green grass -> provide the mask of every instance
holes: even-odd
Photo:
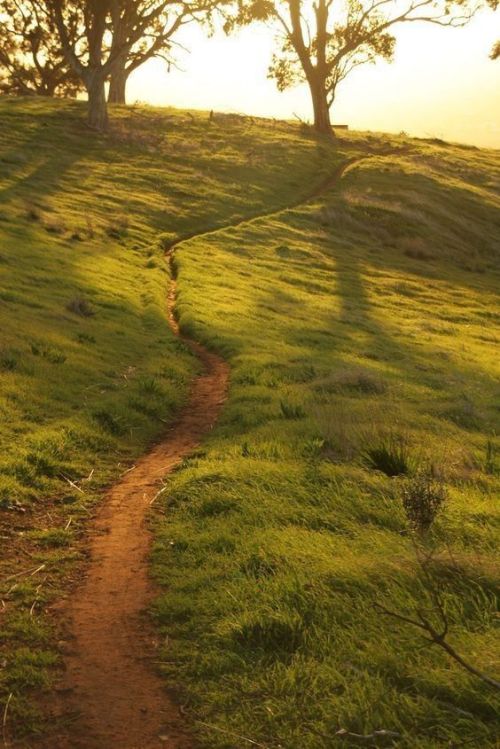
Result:
[[[3,100],[0,109],[0,266],[2,455],[0,469],[1,580],[20,571],[39,571],[1,583],[6,607],[0,656],[0,703],[12,695],[8,718],[29,733],[42,727],[30,699],[31,690],[46,689],[55,660],[54,637],[43,611],[75,571],[86,521],[103,488],[158,436],[183,402],[197,363],[169,332],[164,302],[168,276],[162,252],[174,239],[209,229],[210,235],[188,241],[176,251],[181,329],[227,356],[232,368],[230,398],[210,439],[173,475],[156,523],[154,572],[165,589],[153,611],[158,628],[169,636],[162,668],[168,684],[177,685],[202,747],[224,749],[246,746],[245,736],[270,749],[322,749],[360,745],[355,739],[334,737],[339,729],[366,734],[382,728],[402,735],[377,744],[422,749],[459,745],[495,747],[495,695],[435,647],[423,648],[419,633],[382,616],[374,607],[376,601],[404,614],[432,603],[429,580],[440,588],[450,619],[450,643],[479,668],[494,674],[495,549],[498,543],[494,497],[499,490],[498,323],[500,168],[498,153],[384,135],[344,134],[334,150],[317,143],[296,125],[225,118],[210,126],[207,115],[148,109],[115,109],[113,135],[100,139],[84,131],[82,104]],[[405,486],[430,466],[445,484],[447,498],[424,544],[434,552],[426,574],[420,569],[403,505]],[[305,196],[344,160],[379,152],[351,167],[339,187],[301,207],[278,212]],[[262,213],[271,214],[222,231],[213,230]],[[397,458],[398,471],[376,470]]]
[[[437,647],[426,647],[419,631],[382,615],[374,606],[376,602],[410,617],[418,607],[433,609],[433,589],[440,591],[450,620],[449,643],[481,670],[499,674],[494,628],[498,582],[495,567],[498,532],[499,465],[489,459],[499,448],[498,307],[500,207],[498,154],[405,140],[401,154],[366,159],[350,169],[339,188],[305,206],[184,244],[177,252],[180,326],[229,358],[232,369],[231,396],[217,428],[204,448],[175,474],[158,529],[154,568],[166,591],[156,605],[156,620],[168,636],[163,669],[168,680],[184,685],[184,696],[203,746],[218,749],[245,746],[244,736],[267,748],[310,749],[360,745],[358,739],[334,736],[340,729],[365,735],[384,728],[401,736],[367,743],[426,749],[463,745],[496,747],[496,699],[492,689],[462,669]],[[421,470],[432,470],[444,483],[447,499],[423,545],[431,561],[421,569],[403,503],[405,491]],[[362,141],[358,135],[340,142],[340,151]]]
[[[337,156],[287,124],[252,123],[240,120],[209,124],[207,114],[148,109],[114,109],[112,135],[100,138],[84,129],[84,103],[4,99],[0,104],[0,312],[2,327],[0,346],[0,538],[0,597],[5,603],[3,619],[31,610],[35,597],[32,588],[15,598],[25,577],[10,579],[10,575],[46,565],[33,579],[48,601],[59,593],[62,578],[70,572],[79,555],[78,542],[92,506],[101,497],[103,488],[118,476],[167,427],[185,399],[198,363],[169,330],[166,314],[166,294],[169,278],[163,249],[176,238],[286,205],[312,189],[337,164]],[[23,636],[4,629],[0,678],[0,701],[12,693],[8,721],[17,720],[27,730],[37,726],[16,675],[21,667],[14,648],[25,647]],[[38,618],[43,619],[43,605],[37,605],[28,621],[35,633]],[[45,644],[35,639],[29,641],[34,653]],[[29,671],[47,662],[34,656]]]

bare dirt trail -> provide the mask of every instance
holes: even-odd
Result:
[[[155,653],[155,643],[145,611],[156,594],[147,570],[151,539],[147,524],[148,513],[161,481],[186,456],[191,453],[213,426],[226,396],[230,369],[222,359],[195,342],[184,339],[202,363],[205,372],[194,380],[187,405],[166,437],[136,464],[108,493],[92,527],[90,547],[90,561],[83,580],[69,602],[62,605],[60,614],[67,620],[70,637],[66,650],[64,678],[58,692],[60,698],[55,713],[68,724],[64,735],[53,736],[43,745],[52,749],[186,749],[192,745],[178,709],[168,697],[164,684],[151,663]],[[172,279],[168,300],[170,326],[178,336],[179,330],[174,314],[176,287]]]
[[[185,341],[203,365],[204,373],[194,380],[188,401],[179,418],[162,441],[136,463],[107,494],[89,531],[90,560],[82,580],[68,600],[57,606],[58,619],[67,623],[69,635],[65,648],[65,669],[63,682],[59,685],[57,703],[49,706],[58,725],[65,725],[60,734],[35,744],[40,749],[189,749],[193,743],[178,708],[168,695],[163,682],[152,664],[156,653],[154,637],[146,612],[155,594],[148,570],[151,539],[147,524],[151,503],[157,494],[162,481],[182,459],[190,454],[214,425],[227,394],[230,370],[226,362],[197,343],[182,336],[175,317],[176,288],[174,254],[176,247],[191,237],[186,237],[172,246],[168,254],[172,273],[172,280],[168,296],[169,323],[174,333]],[[333,174],[306,197],[287,208],[294,208],[332,187],[356,159],[350,159],[336,169]],[[264,218],[282,211],[273,211],[260,216]],[[247,219],[233,225],[239,226],[252,219]]]

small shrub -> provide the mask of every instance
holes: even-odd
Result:
[[[70,300],[66,306],[67,310],[73,313],[83,317],[92,317],[95,313],[90,303],[83,297],[77,296]]]
[[[419,533],[427,533],[446,500],[446,489],[442,481],[434,475],[432,471],[421,471],[405,482],[402,491],[402,502],[410,526]]]
[[[380,437],[378,442],[366,448],[361,452],[370,467],[380,471],[391,477],[408,474],[410,472],[412,463],[410,451],[406,440],[400,435],[391,433]]]

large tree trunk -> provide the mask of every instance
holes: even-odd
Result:
[[[314,116],[314,128],[316,132],[333,140],[334,134],[330,119],[330,112],[328,104],[326,91],[322,81],[314,80],[309,82],[313,106]]]
[[[99,131],[106,131],[108,128],[108,118],[107,105],[105,93],[105,85],[104,76],[95,73],[86,84],[88,96],[88,124],[90,128]]]
[[[118,67],[111,73],[108,97],[108,103],[117,104],[126,104],[126,86],[129,74],[125,67]]]

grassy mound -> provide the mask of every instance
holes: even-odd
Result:
[[[167,268],[163,250],[173,239],[292,203],[330,172],[338,157],[302,136],[295,126],[221,118],[210,125],[207,115],[148,109],[115,109],[112,135],[98,139],[83,127],[84,104],[6,98],[0,102],[0,311],[2,326],[0,346],[0,558],[2,642],[0,657],[0,700],[11,696],[8,721],[17,720],[26,730],[38,724],[24,701],[29,688],[47,684],[46,667],[55,661],[43,611],[80,556],[78,542],[91,507],[100,498],[103,487],[118,476],[165,429],[184,400],[189,383],[198,364],[169,331],[166,315]]]
[[[498,389],[500,184],[499,153],[403,139],[385,139],[386,155],[380,155],[380,140],[353,135],[339,141],[338,155],[379,147],[379,154],[353,164],[337,188],[307,205],[184,244],[178,252],[180,326],[229,358],[232,368],[231,398],[209,442],[174,475],[158,531],[154,568],[167,593],[157,601],[156,618],[168,637],[163,667],[168,679],[184,685],[184,696],[204,747],[226,749],[249,745],[298,749],[386,745],[423,749],[454,746],[496,747],[496,693],[423,638],[421,630],[385,614],[378,606],[415,620],[421,611],[438,628],[446,617],[449,643],[478,670],[499,674],[494,634],[498,586],[494,554],[498,545],[499,431]]]

